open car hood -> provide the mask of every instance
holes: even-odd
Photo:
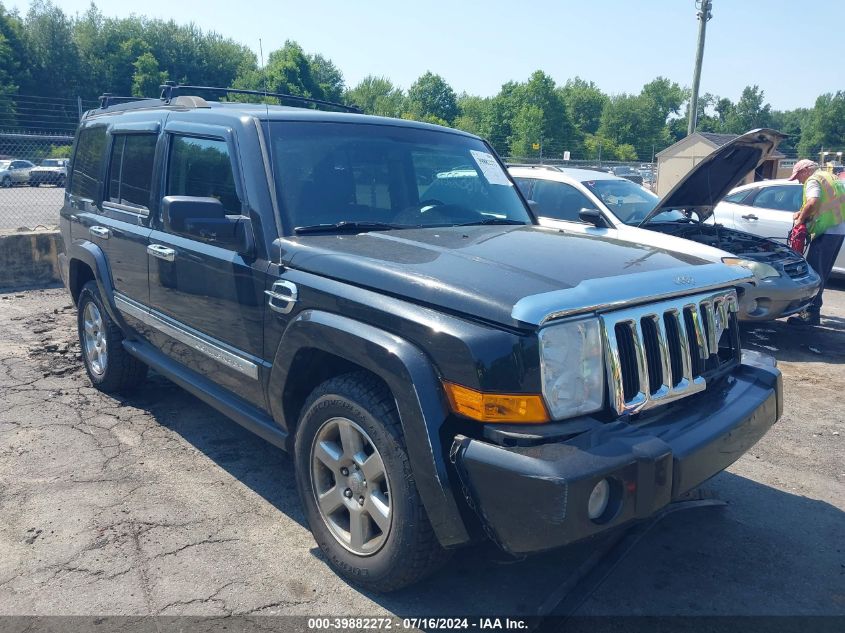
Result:
[[[637,226],[644,226],[661,213],[671,210],[683,210],[688,214],[695,212],[702,222],[711,216],[715,205],[737,185],[750,172],[771,156],[785,136],[779,132],[771,129],[758,129],[745,133],[714,151],[701,161],[664,196],[653,210]]]

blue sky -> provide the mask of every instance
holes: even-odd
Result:
[[[577,75],[595,82],[607,93],[638,92],[642,85],[660,74],[688,87],[691,83],[697,33],[694,0],[606,0],[600,1],[544,0],[513,2],[464,0],[416,2],[372,0],[253,0],[249,2],[162,0],[100,0],[96,3],[105,15],[124,17],[133,13],[185,23],[192,21],[204,30],[213,30],[258,50],[259,37],[263,42],[265,54],[293,38],[308,52],[319,52],[331,59],[342,71],[350,87],[368,74],[385,75],[405,89],[427,69],[443,76],[455,90],[485,96],[495,94],[507,80],[524,80],[536,69],[544,70],[560,83]],[[713,0],[713,17],[708,26],[701,90],[736,100],[745,85],[758,84],[775,110],[812,106],[818,94],[845,89],[845,4],[838,0],[820,4],[782,0]],[[87,10],[88,0],[60,0],[58,4],[70,15]],[[838,63],[826,65],[818,54],[828,49],[837,52]],[[24,0],[3,0],[7,7],[26,11],[30,3]]]

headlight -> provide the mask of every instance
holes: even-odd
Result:
[[[728,265],[740,266],[749,270],[760,280],[774,277],[779,277],[780,273],[773,267],[764,263],[751,260],[734,257],[723,257],[722,262]]]
[[[605,374],[602,341],[599,322],[596,317],[549,326],[540,330],[539,335],[543,395],[552,418],[559,419],[596,411],[602,408],[604,395]]]

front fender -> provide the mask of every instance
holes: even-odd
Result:
[[[275,420],[284,421],[283,393],[296,353],[302,349],[311,348],[335,355],[358,365],[377,375],[387,384],[396,401],[410,462],[422,500],[433,528],[442,546],[453,546],[469,541],[469,536],[459,512],[448,473],[439,431],[449,412],[435,369],[423,352],[406,340],[364,323],[336,314],[314,310],[304,310],[286,328],[274,360],[268,390],[271,411]],[[289,433],[291,443],[295,434]]]

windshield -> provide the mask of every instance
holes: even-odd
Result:
[[[41,162],[41,166],[50,167],[57,167],[61,166],[61,162],[59,160],[53,159],[46,159]]]
[[[631,225],[639,224],[655,207],[659,201],[659,197],[637,184],[625,179],[603,179],[599,180],[584,181],[583,184],[595,194],[621,222]],[[684,219],[684,214],[674,209],[658,214],[651,222],[670,221]]]
[[[385,229],[484,223],[532,223],[532,219],[501,165],[480,140],[451,133],[390,125],[284,122],[271,123],[271,152],[284,225],[301,234],[314,227],[342,225],[342,229],[381,230]]]

